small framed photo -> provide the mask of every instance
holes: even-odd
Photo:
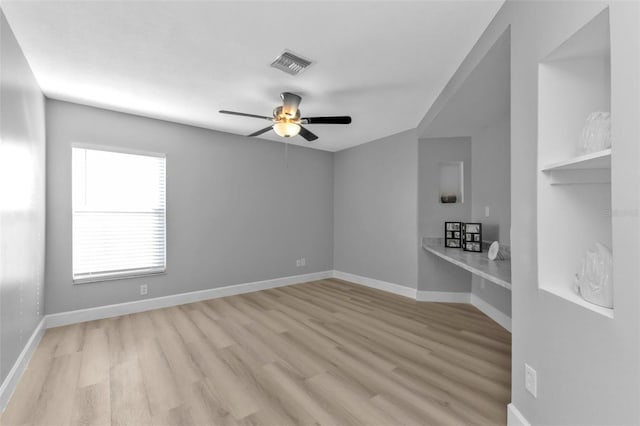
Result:
[[[465,223],[463,226],[463,231],[465,236],[464,241],[465,243],[463,247],[465,251],[476,252],[482,252],[482,223]]]
[[[447,245],[448,248],[459,248],[461,247],[460,240],[453,239],[449,239],[451,240],[448,240]]]
[[[468,224],[465,224],[467,233],[479,233],[480,231],[481,224],[473,223],[467,223]]]
[[[445,238],[445,247],[450,248],[462,248],[462,241],[461,236],[462,222],[445,222],[445,230],[444,234]]]

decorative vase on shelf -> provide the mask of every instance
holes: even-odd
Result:
[[[610,148],[612,144],[611,137],[611,118],[609,112],[592,112],[587,118],[580,139],[580,154],[587,154],[604,150]]]
[[[592,247],[588,249],[582,262],[580,273],[576,274],[575,283],[576,291],[587,301],[594,304],[608,308],[613,308],[613,288],[612,253],[609,248],[599,243],[595,243]]]
[[[444,204],[452,203],[456,203],[457,199],[457,198],[456,194],[446,193],[442,193],[440,199],[441,197],[441,203],[446,203]]]

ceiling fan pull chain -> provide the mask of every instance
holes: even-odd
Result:
[[[288,168],[288,141],[286,141],[285,144],[285,168]]]

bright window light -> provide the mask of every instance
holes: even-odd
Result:
[[[163,155],[145,155],[76,147],[72,148],[73,247],[73,282],[86,282],[165,272],[166,267],[165,159]]]
[[[37,154],[29,150],[28,145],[6,140],[0,142],[0,211],[5,212],[24,212],[34,208],[33,204],[35,197],[34,193],[35,189],[35,179],[33,171],[35,167],[34,159]]]

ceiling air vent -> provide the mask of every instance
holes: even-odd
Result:
[[[290,52],[285,51],[272,62],[271,66],[292,75],[296,75],[308,67],[313,63],[306,59],[304,59]]]

